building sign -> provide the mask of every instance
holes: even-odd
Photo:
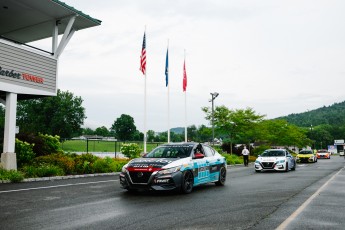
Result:
[[[344,140],[334,140],[334,145],[343,145],[344,144]]]
[[[0,91],[17,93],[18,94],[41,95],[56,95],[57,79],[56,81],[57,71],[57,59],[52,56],[53,55],[43,53],[20,45],[8,42],[0,39]]]
[[[35,82],[41,84],[43,84],[44,80],[43,78],[32,75],[25,73],[20,73],[16,72],[13,70],[6,70],[3,68],[2,67],[0,63],[0,75],[3,76],[10,77],[8,78],[20,79],[28,81]]]

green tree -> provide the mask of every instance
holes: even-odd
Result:
[[[134,135],[136,131],[136,127],[134,123],[134,119],[129,115],[123,114],[118,118],[116,119],[111,128],[113,130],[114,130],[116,137],[117,138],[120,140],[125,141],[133,140]]]
[[[168,140],[167,136],[167,132],[161,132],[155,137],[155,141],[158,142],[167,142]]]
[[[104,126],[96,128],[95,133],[94,131],[95,135],[106,137],[108,137],[110,134],[109,130]]]
[[[81,126],[86,118],[85,114],[85,110],[82,106],[83,98],[74,96],[72,92],[58,90],[57,96],[19,101],[17,109],[17,124],[20,128],[21,131],[29,133],[41,133],[53,135],[57,135],[63,138],[68,138],[82,134],[81,133]]]
[[[205,142],[212,139],[212,128],[208,127],[204,125],[202,125],[198,127],[198,134],[197,141],[200,142]]]
[[[260,135],[260,140],[268,145],[273,146],[296,146],[300,148],[305,146],[311,144],[311,140],[307,138],[305,130],[294,125],[288,123],[287,121],[279,119],[269,120],[262,121],[259,125]]]
[[[90,128],[86,127],[88,128],[83,128],[82,130],[82,134],[85,135],[95,135],[95,131]]]
[[[310,140],[311,139],[313,142],[313,147],[317,149],[327,148],[327,145],[333,145],[334,141],[335,138],[331,135],[330,131],[335,129],[331,127],[333,126],[327,125],[320,125],[313,127],[313,129],[308,128],[308,132],[307,134]],[[343,131],[339,133],[343,133],[345,129],[340,127],[340,131],[342,129]],[[344,138],[339,138],[342,139]]]
[[[222,134],[226,136],[230,141],[231,146],[236,141],[242,143],[249,143],[255,140],[259,135],[257,127],[258,127],[258,123],[262,121],[265,116],[263,115],[256,114],[254,110],[251,108],[231,110],[224,106],[217,106],[212,114],[212,110],[208,107],[201,108],[206,114],[206,119],[212,122],[212,116],[213,114],[214,120],[214,125],[217,130]]]
[[[155,132],[152,130],[148,130],[147,133],[147,141],[149,142],[153,142],[155,138]]]
[[[133,135],[133,140],[138,141],[143,141],[144,137],[144,134],[141,132],[137,130],[136,130],[134,134]]]
[[[192,126],[187,127],[187,136],[188,140],[197,141],[195,142],[199,141],[198,138],[198,131],[196,126],[194,125],[190,125]],[[185,135],[184,131],[183,133],[183,137]]]

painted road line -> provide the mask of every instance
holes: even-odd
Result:
[[[275,229],[277,230],[281,230],[286,229],[291,222],[296,219],[297,216],[310,204],[313,199],[318,196],[321,192],[329,183],[331,181],[345,168],[342,168],[334,175],[324,184],[308,199],[293,213],[282,223]]]
[[[116,180],[99,181],[97,182],[88,182],[72,184],[59,185],[53,186],[40,187],[34,188],[19,189],[15,190],[0,191],[0,195],[2,193],[8,193],[15,192],[26,191],[33,190],[48,189],[52,188],[65,187],[72,186],[85,185],[92,184],[105,183],[117,181],[119,181],[118,179]]]

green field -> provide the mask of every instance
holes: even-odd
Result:
[[[66,152],[116,152],[120,152],[120,149],[123,142],[119,142],[98,140],[66,140],[61,143],[62,149]],[[153,143],[147,143],[147,152],[151,151],[153,149],[163,143],[159,143],[155,142]],[[144,149],[143,142],[124,142],[127,143],[137,143],[142,150]]]

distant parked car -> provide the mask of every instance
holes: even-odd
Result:
[[[267,171],[267,170],[272,171],[284,171],[295,170],[296,168],[296,163],[295,159],[287,150],[283,149],[269,149],[264,151],[261,155],[259,155],[255,162],[254,166],[256,172]]]
[[[315,163],[317,162],[317,158],[315,154],[314,154],[312,150],[302,150],[297,154],[296,159],[297,163]]]
[[[326,159],[330,159],[331,155],[331,153],[324,149],[321,149],[317,151],[316,155],[317,159],[326,158]]]
[[[344,150],[340,150],[342,151],[339,151],[339,156],[344,156]]]

